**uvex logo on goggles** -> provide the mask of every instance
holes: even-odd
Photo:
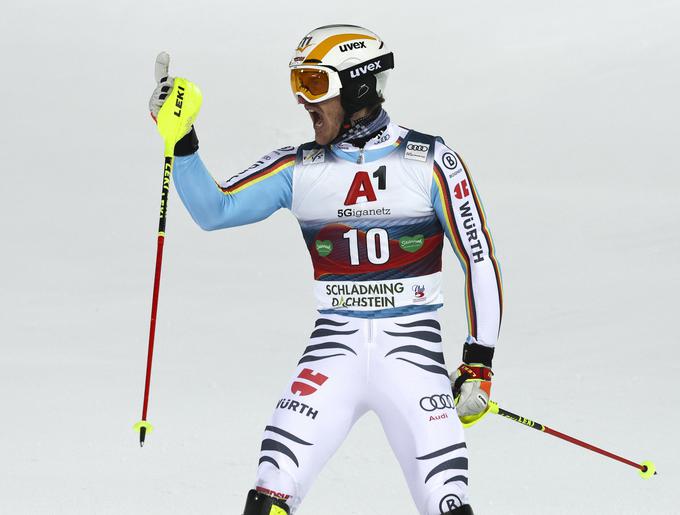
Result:
[[[393,54],[391,52],[384,55],[375,60],[359,64],[345,70],[339,72],[342,81],[355,79],[367,74],[373,74],[394,68]]]
[[[378,61],[373,62],[350,71],[350,78],[356,78],[360,76],[369,72],[373,72],[381,69],[381,63],[378,59]]]

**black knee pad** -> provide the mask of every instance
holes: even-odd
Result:
[[[444,514],[442,515],[474,515],[473,511],[470,505],[467,504],[450,511],[448,511]]]
[[[250,490],[248,493],[247,499],[243,515],[289,515],[290,513],[289,508],[283,500],[258,492],[255,490]]]

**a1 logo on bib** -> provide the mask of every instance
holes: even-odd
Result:
[[[376,194],[370,178],[368,172],[364,171],[358,171],[355,175],[344,202],[344,206],[353,205],[362,202],[373,202],[377,200]],[[386,166],[381,166],[371,175],[377,179],[378,190],[386,190]]]

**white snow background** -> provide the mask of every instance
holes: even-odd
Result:
[[[356,23],[380,33],[396,55],[385,106],[395,122],[443,137],[466,158],[484,201],[503,271],[506,308],[495,364],[494,396],[505,408],[635,460],[654,459],[660,475],[644,482],[634,469],[493,415],[468,431],[472,501],[476,515],[585,514],[680,514],[678,431],[680,416],[678,309],[680,230],[678,144],[680,112],[680,4],[676,1],[535,0],[468,2],[321,2],[25,1],[3,3],[0,25],[2,122],[0,136],[0,514],[240,514],[255,473],[262,430],[303,349],[315,318],[310,261],[294,217],[283,210],[260,224],[207,234],[194,225],[173,190],[170,201],[149,417],[156,428],[142,450],[132,426],[141,413],[162,167],[162,144],[147,110],[157,52],[171,53],[171,73],[197,81],[205,96],[197,127],[203,159],[218,178],[234,175],[270,150],[312,139],[310,119],[289,93],[287,62],[305,32],[326,23]],[[414,514],[408,491],[375,416],[364,417],[316,482],[299,514]],[[444,330],[449,368],[457,366],[466,331],[460,266],[446,246]]]

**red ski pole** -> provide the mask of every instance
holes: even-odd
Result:
[[[200,109],[202,98],[201,92],[193,83],[181,78],[175,78],[172,91],[159,112],[157,119],[158,129],[165,142],[165,151],[164,166],[157,245],[148,346],[143,405],[141,420],[132,427],[139,432],[140,447],[144,445],[146,433],[152,432],[153,426],[147,421],[147,417],[156,324],[166,221],[168,197],[174,161],[174,148],[177,141],[184,135],[188,133]]]
[[[150,322],[145,381],[145,386],[143,402],[142,417],[140,421],[135,424],[134,428],[139,431],[140,439],[140,446],[144,445],[146,433],[152,431],[153,427],[147,420],[148,403],[149,397],[154,344],[161,273],[167,211],[168,197],[174,157],[166,155],[164,163],[164,170],[162,192],[161,196],[159,224],[157,240],[157,247]]]
[[[496,402],[490,400],[489,405],[489,411],[524,425],[551,435],[602,455],[635,468],[639,470],[641,477],[647,479],[656,474],[655,465],[650,461],[645,461],[639,464],[588,443],[555,430],[549,427],[500,408]]]

